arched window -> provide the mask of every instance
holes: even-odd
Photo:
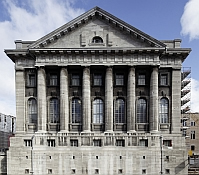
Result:
[[[74,98],[72,101],[72,123],[81,123],[82,122],[81,119],[82,119],[81,112],[81,102],[78,98]]]
[[[59,103],[57,98],[52,98],[50,101],[50,111],[49,109],[50,115],[50,122],[53,123],[59,123]]]
[[[125,104],[123,99],[117,99],[115,103],[115,123],[124,123],[125,121]]]
[[[146,100],[142,98],[141,97],[138,101],[137,106],[137,123],[146,123],[147,121],[147,109]]]
[[[103,110],[104,105],[102,100],[100,99],[95,99],[93,102],[93,123],[103,123],[104,113],[104,108]]]
[[[92,43],[103,43],[103,39],[101,37],[97,36],[95,36],[94,38],[93,36]]]
[[[28,101],[28,109],[29,123],[35,123],[36,125],[37,121],[37,103],[35,99],[34,98],[30,98]]]
[[[168,123],[168,99],[166,98],[161,98],[159,106],[159,111],[160,123]]]

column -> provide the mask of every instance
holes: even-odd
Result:
[[[38,131],[46,131],[46,127],[47,113],[46,95],[46,78],[45,69],[40,67],[40,69],[39,67],[37,74],[38,72],[37,85],[37,91],[38,107]]]
[[[90,92],[91,94],[90,85],[90,69],[87,67],[86,66],[83,70],[83,74],[82,91],[82,96],[83,110],[82,108],[83,116],[83,131],[86,132],[90,132],[91,128],[91,97]]]
[[[68,91],[68,73],[67,68],[61,68],[60,75],[60,128],[61,132],[68,132],[69,116],[69,108]]]
[[[135,132],[135,68],[133,67],[132,66],[129,70],[128,78],[127,91],[127,132]]]
[[[16,124],[16,131],[17,133],[22,132],[26,131],[25,130],[25,83],[24,70],[16,70],[15,78],[16,84],[16,119],[17,117]]]
[[[158,131],[158,120],[159,116],[158,111],[158,69],[157,67],[153,67],[152,74],[151,72],[150,87],[150,96],[149,113],[149,123],[150,125],[149,124],[150,131]]]
[[[112,132],[113,130],[113,80],[112,69],[113,68],[109,67],[106,69],[105,84],[105,131],[108,132]]]
[[[180,133],[180,125],[181,109],[181,69],[173,69],[172,72],[172,90],[171,113],[171,123],[172,129],[171,127],[172,133]]]

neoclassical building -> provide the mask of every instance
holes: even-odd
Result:
[[[50,174],[63,175],[76,174],[91,175],[95,174],[110,175],[123,174],[127,175],[154,174],[187,174],[187,155],[184,138],[180,130],[181,106],[181,65],[192,49],[180,47],[181,39],[159,41],[103,10],[96,7],[36,41],[26,41],[16,40],[16,49],[5,49],[7,56],[15,63],[16,77],[16,136],[11,139],[11,144],[8,154],[8,175],[34,174],[39,175]]]

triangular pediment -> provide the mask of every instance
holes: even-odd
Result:
[[[80,48],[113,47],[133,47],[137,48],[154,47],[165,47],[165,44],[148,35],[123,21],[103,10],[98,7],[95,7],[78,17],[47,35],[36,41],[29,46],[30,49],[41,48]]]

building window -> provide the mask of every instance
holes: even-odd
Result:
[[[142,169],[142,174],[146,174],[146,169]]]
[[[168,110],[169,112],[168,107],[168,99],[167,98],[163,98],[160,100],[159,109],[159,113],[160,123],[168,123]]]
[[[93,140],[93,146],[97,146],[101,147],[101,139],[97,139]]]
[[[170,169],[165,169],[165,174],[170,174]]]
[[[29,174],[29,169],[25,169],[25,174]]]
[[[191,126],[195,126],[195,121],[191,121]]]
[[[167,147],[172,147],[172,140],[163,140],[163,145]]]
[[[50,77],[50,86],[57,86],[58,84],[58,78],[56,74],[51,74]]]
[[[124,84],[124,75],[122,74],[116,74],[116,85],[119,86],[123,86]]]
[[[24,142],[25,146],[28,147],[32,147],[32,140],[29,139],[25,139]]]
[[[168,74],[160,74],[160,85],[164,85],[162,86],[168,85]]]
[[[181,131],[183,132],[182,134],[185,138],[186,136],[186,130]]]
[[[33,87],[37,86],[36,85],[36,75],[34,74],[29,74],[28,77],[28,86]]]
[[[116,142],[116,146],[120,146],[124,147],[125,145],[125,140],[121,139],[117,139]]]
[[[47,139],[47,143],[49,147],[55,147],[55,140],[53,139]]]
[[[115,123],[124,123],[125,121],[125,107],[124,100],[122,99],[117,99],[115,103]]]
[[[52,174],[52,169],[48,169],[48,174]]]
[[[72,101],[72,123],[81,123],[81,117],[82,119],[81,114],[81,103],[80,99],[74,98]]]
[[[191,131],[191,139],[195,139],[195,131]]]
[[[99,169],[95,169],[95,174],[99,174]]]
[[[147,121],[147,111],[146,100],[142,98],[141,97],[138,101],[137,106],[137,123],[146,123]]]
[[[118,169],[118,174],[122,174],[123,172],[123,170],[122,169]]]
[[[100,99],[95,99],[93,102],[93,123],[103,123],[104,111],[103,107],[104,105],[102,100]]]
[[[146,147],[148,147],[148,140],[146,139],[140,139],[139,142],[139,146]]]
[[[80,84],[80,76],[76,74],[73,74],[72,77],[72,84],[70,85],[75,86],[79,86]]]
[[[103,39],[101,37],[97,36],[95,36],[94,38],[93,36],[92,43],[103,43]]]
[[[50,112],[49,110],[50,114],[50,122],[53,123],[59,123],[59,103],[57,98],[52,98],[50,101]]]
[[[37,103],[35,99],[34,98],[30,98],[28,101],[28,109],[29,123],[35,123],[36,125],[37,121]]]
[[[193,145],[191,145],[191,150],[194,151],[195,150],[195,146]]]
[[[76,170],[74,169],[72,169],[71,172],[71,174],[76,174]]]
[[[95,74],[94,77],[94,86],[101,86],[102,84],[102,75],[100,74]]]
[[[145,79],[145,74],[139,74],[138,77],[138,85],[145,85],[146,84]]]
[[[182,124],[183,126],[187,126],[187,121],[186,120],[182,120]]]
[[[70,140],[70,146],[74,147],[78,147],[78,140]]]

